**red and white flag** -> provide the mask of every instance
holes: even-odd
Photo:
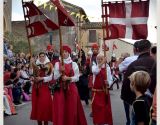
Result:
[[[50,0],[57,8],[58,14],[58,18],[59,26],[75,26],[74,22],[68,13],[65,9],[61,1],[59,0]]]
[[[147,24],[147,22],[149,14],[149,0],[145,0],[147,1],[140,1],[136,2],[132,1],[128,2],[113,2],[115,3],[110,2],[107,4],[109,12],[109,21],[108,28],[106,27],[109,37],[107,39],[127,38],[132,39],[146,39],[148,35]]]
[[[44,14],[43,14],[33,2],[34,1],[29,1],[31,2],[22,2],[22,5],[24,9],[24,16],[27,22],[26,21],[27,25],[28,26],[26,26],[28,34],[28,38],[38,36],[49,32],[55,30],[59,28],[60,27],[51,20]]]

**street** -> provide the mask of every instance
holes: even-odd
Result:
[[[9,116],[5,116],[4,121],[4,125],[37,125],[37,122],[35,121],[30,120],[31,103],[32,102],[26,102],[25,104],[21,106],[17,106],[16,108],[18,113],[18,115]],[[125,125],[125,117],[123,104],[121,99],[120,98],[120,90],[121,92],[120,88],[118,91],[115,87],[114,90],[110,91],[111,101],[112,105],[112,109],[113,121],[114,125]],[[89,105],[87,106],[82,100],[82,104],[85,112],[85,115],[87,119],[88,125],[93,125],[92,119],[93,118],[89,116],[91,110],[91,106]],[[51,121],[49,124],[50,125],[52,125]]]

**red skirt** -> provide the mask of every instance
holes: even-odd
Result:
[[[78,92],[76,85],[73,83],[72,82],[69,86],[68,90],[65,92],[62,90],[55,92],[53,99],[53,124],[56,125],[87,125],[87,123],[83,109]]]
[[[105,92],[101,91],[103,92],[96,92],[96,93],[94,91],[93,94],[93,100],[92,107],[93,119],[93,123],[96,124],[106,124],[113,125],[112,114],[111,108],[110,95],[106,96]],[[94,94],[95,93],[95,96],[94,95]]]
[[[45,121],[52,121],[52,102],[51,93],[48,87],[49,86],[44,84],[46,83],[43,84],[42,82],[42,85],[39,87],[38,94],[37,96],[36,91],[35,85],[33,85],[32,90],[32,105],[31,118],[32,120]]]
[[[53,113],[53,121],[54,125],[65,125],[64,119],[65,115],[65,111],[64,113],[65,109],[65,106],[64,93],[62,89],[60,89],[60,90],[55,92],[53,96],[53,105],[52,109]]]
[[[67,91],[65,96],[66,102],[65,104],[66,110],[65,109],[66,113],[65,119],[66,123],[65,125],[87,125],[87,123],[84,112],[80,99],[76,85],[73,83],[72,82],[69,86],[68,91]]]

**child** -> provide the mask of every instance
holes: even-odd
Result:
[[[135,93],[136,97],[136,99],[133,103],[132,105],[133,107],[132,114],[132,118],[131,125],[149,125],[149,119],[150,121],[149,113],[150,109],[149,108],[149,103],[147,97],[144,93],[145,93],[149,85],[151,80],[150,81],[150,77],[148,73],[144,71],[137,71],[133,73],[132,73],[130,77],[129,76],[131,84],[130,85],[131,90]]]

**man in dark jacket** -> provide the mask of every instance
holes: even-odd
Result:
[[[150,41],[146,40],[140,40],[138,43],[138,50],[140,54],[139,53],[138,59],[131,63],[128,67],[124,75],[124,77],[121,93],[121,98],[124,102],[125,109],[126,113],[127,111],[129,116],[129,114],[129,106],[132,105],[133,101],[134,101],[136,96],[135,95],[131,90],[130,87],[130,81],[128,77],[134,72],[140,70],[144,70],[148,72],[149,73],[151,72],[152,68],[155,63],[155,60],[151,57],[149,51],[150,53],[150,49],[151,45]],[[150,95],[152,95],[153,94],[149,86],[148,92],[149,90]],[[130,123],[129,124],[130,120],[129,122],[128,120],[126,125],[129,125]],[[125,117],[130,117],[128,116],[127,115],[127,112]],[[152,84],[151,82],[150,87]],[[155,89],[154,87],[153,89]]]

